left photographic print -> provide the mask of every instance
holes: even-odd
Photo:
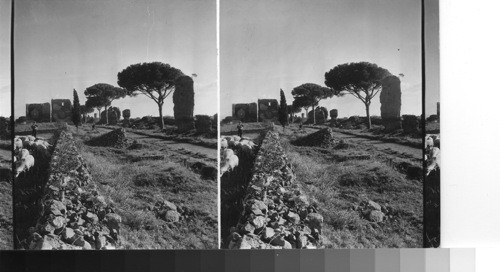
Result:
[[[11,11],[11,4],[9,0],[0,0],[0,250],[6,250],[13,249],[13,230],[12,185],[12,152],[11,115],[11,76],[10,69],[11,65],[10,56],[10,33],[11,29],[10,25],[11,19],[10,15]]]
[[[37,1],[14,1],[14,113],[15,127],[14,150],[15,154],[14,189],[15,249],[218,249],[217,168],[217,86],[216,1],[109,0],[101,1],[51,0]],[[2,103],[2,115],[9,116],[9,111],[4,111]],[[2,73],[2,95],[5,86]]]

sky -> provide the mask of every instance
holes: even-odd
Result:
[[[0,0],[0,116],[7,117],[11,115],[11,80],[10,67],[11,63],[10,58],[10,39],[11,23],[10,25],[11,17],[11,5],[10,0]]]
[[[433,114],[437,114],[437,109],[436,102],[440,102],[440,62],[439,39],[439,1],[433,0],[425,0],[425,11],[426,9],[425,18],[425,78],[426,82],[425,99],[425,112],[426,116]]]
[[[107,83],[117,86],[117,73],[132,64],[157,61],[167,63],[181,70],[187,75],[194,75],[195,104],[194,113],[214,115],[217,111],[217,85],[216,4],[215,0],[177,0],[173,1],[149,0],[16,0],[15,4],[14,56],[15,66],[15,117],[25,116],[25,103],[48,103],[52,99],[68,98],[72,100],[72,90],[77,89],[82,105],[85,101],[84,90],[97,83]],[[130,109],[132,118],[148,115],[158,116],[158,109],[156,103],[143,95],[132,98],[126,98],[114,101],[112,105],[123,109]],[[172,94],[166,100],[163,110],[165,115],[173,115]]]
[[[316,83],[324,86],[324,74],[337,65],[350,62],[368,61],[387,69],[394,75],[405,74],[401,79],[402,97],[401,114],[422,114],[421,10],[420,1],[410,0],[313,0],[258,0],[252,1],[239,0],[235,1],[221,1],[220,20],[220,39],[221,117],[231,116],[232,104],[255,102],[260,98],[274,98],[279,100],[279,89],[284,90],[289,105],[293,100],[291,89],[304,83]],[[338,109],[340,118],[355,115],[365,116],[364,103],[349,95],[340,98],[336,97],[322,101],[318,104],[329,109]],[[380,102],[378,94],[372,101],[370,109],[372,115],[380,115]]]

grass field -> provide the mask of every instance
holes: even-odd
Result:
[[[420,164],[413,159],[398,156],[396,152],[392,155],[378,151],[367,145],[351,142],[347,139],[343,140],[342,144],[331,148],[294,146],[290,142],[303,135],[293,127],[282,134],[282,143],[288,157],[291,161],[298,181],[302,183],[309,197],[316,201],[321,212],[325,218],[324,235],[327,241],[327,246],[335,248],[368,248],[391,247],[421,247],[423,242],[423,191],[422,180],[416,175],[411,175],[397,166],[405,163],[416,167]],[[384,221],[376,223],[367,220],[363,205],[369,201],[373,201],[381,205],[386,216]]]
[[[217,214],[217,184],[216,180],[203,177],[192,169],[192,160],[204,161],[208,164],[217,163],[202,155],[195,159],[189,152],[182,154],[179,150],[170,148],[169,142],[145,137],[134,139],[139,147],[135,149],[87,146],[84,141],[110,131],[102,129],[98,132],[92,132],[89,127],[84,126],[77,131],[72,127],[78,146],[102,194],[110,198],[114,203],[117,213],[123,218],[123,226],[120,233],[122,246],[126,249],[210,249],[218,247]],[[173,223],[167,223],[155,209],[155,204],[166,201],[173,203],[182,210],[182,216],[179,222]],[[216,149],[214,155],[216,159]]]
[[[0,143],[0,250],[13,249],[13,227],[12,182],[12,178],[11,174],[12,169],[11,146],[11,140],[1,140]]]

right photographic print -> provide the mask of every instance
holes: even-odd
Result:
[[[221,249],[414,248],[439,246],[439,148],[439,114],[432,111],[439,100],[439,80],[424,76],[433,71],[438,77],[439,65],[437,21],[438,17],[438,1],[390,0],[325,1],[283,0],[232,1],[220,0],[220,191]],[[434,26],[431,37],[435,43],[427,45],[425,30]],[[435,95],[424,96],[427,84],[433,84]],[[425,50],[433,52],[434,63],[428,61]],[[433,14],[426,17],[428,1]],[[434,65],[432,70],[427,69],[426,62]],[[426,134],[426,119],[432,121],[428,126]],[[429,129],[429,125],[436,127],[438,131]],[[427,182],[433,182],[438,185],[428,186]]]

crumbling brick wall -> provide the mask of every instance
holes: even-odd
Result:
[[[227,239],[227,247],[231,249],[265,249],[318,248],[322,247],[321,231],[323,218],[309,201],[296,180],[291,166],[280,143],[279,134],[271,130],[266,133],[255,159],[252,177],[248,185],[246,195],[243,201],[243,209],[238,224],[231,228],[229,237]]]

